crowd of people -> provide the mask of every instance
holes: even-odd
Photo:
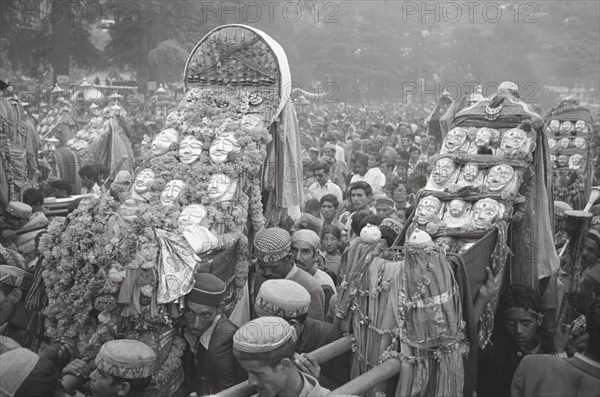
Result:
[[[253,264],[249,274],[251,320],[239,327],[219,310],[226,291],[224,281],[209,273],[198,273],[181,309],[177,330],[186,342],[182,363],[184,379],[179,396],[214,395],[246,380],[258,388],[259,396],[323,396],[350,381],[352,372],[352,351],[322,364],[312,352],[345,336],[336,309],[345,296],[340,296],[340,286],[348,272],[357,238],[373,233],[385,241],[388,248],[395,246],[402,230],[414,211],[418,191],[426,185],[442,141],[432,134],[424,121],[436,104],[416,106],[412,103],[330,104],[317,103],[298,106],[298,121],[301,135],[305,201],[300,219],[258,231],[253,240]],[[157,360],[156,352],[143,342],[123,339],[106,342],[95,357],[84,356],[71,339],[49,340],[43,326],[43,298],[33,286],[43,282],[43,258],[38,249],[39,239],[54,217],[45,205],[47,198],[110,194],[118,200],[133,181],[129,169],[110,175],[103,164],[84,164],[79,168],[80,190],[64,179],[52,179],[51,172],[43,172],[45,162],[40,160],[38,184],[22,191],[22,201],[7,202],[0,217],[0,395],[19,397],[48,396],[142,397],[150,384]],[[568,325],[551,334],[543,326],[544,296],[537,290],[525,285],[512,284],[501,294],[491,344],[478,355],[477,374],[477,396],[592,396],[600,394],[600,225],[597,205],[591,227],[586,233],[582,255],[583,273],[577,293],[568,293],[569,318],[559,320]],[[140,114],[123,123],[137,159],[162,127],[162,121],[149,120]],[[489,271],[487,280],[477,293],[474,307],[480,318],[484,306],[499,292]],[[556,250],[565,243],[564,205],[555,205]],[[79,205],[80,198],[71,202],[71,210]],[[560,270],[553,281],[560,287]]]

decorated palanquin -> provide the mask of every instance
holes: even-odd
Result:
[[[123,169],[129,170],[133,163],[133,153],[130,142],[121,125],[118,115],[121,108],[117,106],[116,108],[109,107],[105,108],[101,114],[96,115],[80,130],[76,132],[75,137],[68,140],[65,150],[74,154],[74,157],[81,166],[88,164],[102,164],[109,171],[112,178],[119,171]]]
[[[84,354],[95,354],[104,341],[124,338],[142,340],[156,349],[159,358],[151,396],[171,396],[182,382],[181,358],[185,342],[176,333],[176,323],[186,295],[192,288],[194,272],[209,272],[221,278],[227,285],[226,295],[220,310],[238,325],[249,320],[247,279],[249,256],[249,237],[265,226],[261,191],[266,158],[285,137],[277,133],[274,140],[269,129],[282,110],[283,87],[289,79],[287,61],[282,48],[263,32],[241,25],[228,25],[216,29],[203,38],[191,53],[184,74],[186,92],[180,103],[167,114],[165,128],[156,136],[135,173],[131,187],[116,200],[106,194],[98,198],[85,198],[77,209],[64,220],[53,223],[41,243],[46,262],[44,276],[49,302],[46,312],[48,333],[52,337],[75,338]]]
[[[473,301],[487,277],[486,268],[491,268],[497,287],[505,282],[536,286],[539,279],[547,276],[558,267],[558,259],[552,243],[551,214],[551,171],[542,118],[519,99],[517,85],[507,82],[501,84],[496,94],[460,111],[454,118],[426,185],[418,194],[416,207],[392,249],[383,249],[375,243],[370,247],[350,251],[360,256],[358,262],[349,257],[350,272],[342,281],[337,317],[342,326],[349,312],[356,319],[352,328],[354,335],[353,358],[368,364],[352,376],[360,375],[377,363],[395,357],[402,363],[397,380],[377,388],[388,395],[472,395],[478,350],[486,347],[492,334],[497,296],[487,305],[478,329],[479,319],[473,319]],[[387,301],[387,308],[374,311],[372,306]],[[367,339],[358,339],[364,333],[372,335]],[[358,247],[364,247],[364,242],[352,242]],[[343,301],[344,295],[351,295],[349,302]],[[397,388],[391,393],[388,387],[395,384]],[[375,271],[372,276],[362,276]]]
[[[0,97],[0,207],[5,206],[10,200],[20,200],[24,190],[35,185],[37,181],[37,154],[41,146],[40,139],[33,118],[26,113],[20,101],[14,97]]]
[[[565,99],[545,117],[545,131],[550,151],[553,170],[553,192],[555,200],[564,201],[571,205],[573,209],[580,210],[584,208],[589,196],[592,183],[594,165],[592,161],[593,151],[593,141],[592,116],[588,109],[579,105],[576,99]]]

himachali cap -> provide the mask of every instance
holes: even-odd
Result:
[[[283,229],[274,227],[260,230],[256,235],[254,241],[255,254],[257,259],[262,262],[266,262],[270,263],[278,261],[284,258],[289,254],[291,243],[291,238],[289,233]]]
[[[276,280],[266,280],[261,286],[256,299],[255,306],[257,313],[261,311],[266,313],[269,316],[275,316],[290,319],[295,318],[308,313],[311,300],[310,295],[306,289],[295,281],[282,279]]]
[[[226,288],[225,284],[221,279],[214,275],[209,273],[195,273],[194,275],[195,283],[191,290],[186,297],[187,301],[190,302],[203,305],[217,307],[222,303]]]
[[[380,223],[379,227],[387,227],[393,230],[396,234],[400,233],[403,227],[402,223],[398,220],[390,217],[391,218],[386,218]]]
[[[10,201],[5,210],[7,213],[18,218],[27,219],[31,216],[32,212],[32,207],[24,203],[15,201]]]
[[[39,355],[26,348],[19,347],[6,352],[0,355],[0,396],[13,396],[33,370],[39,361]]]
[[[291,236],[292,243],[297,242],[306,242],[310,244],[314,249],[318,249],[320,245],[320,240],[319,236],[315,231],[308,229],[302,229],[293,233],[292,238]]]
[[[14,266],[0,265],[0,284],[16,287],[20,288],[24,290],[29,290],[32,284],[33,278],[32,274],[24,270]]]
[[[389,198],[385,197],[382,197],[376,200],[376,205],[386,205],[392,207],[394,207],[395,204],[393,200]]]
[[[281,317],[261,317],[246,323],[239,328],[234,335],[233,340],[233,352],[235,357],[240,360],[259,360],[269,358],[270,354],[290,341],[290,343],[296,343],[296,334],[294,328],[286,321]]]
[[[98,369],[110,375],[127,379],[140,379],[150,377],[154,371],[156,360],[156,355],[152,348],[140,341],[125,339],[106,342],[101,348],[95,360],[95,364]]]

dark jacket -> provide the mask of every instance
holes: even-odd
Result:
[[[521,361],[526,355],[543,353],[542,349],[538,347],[532,351],[524,351],[512,342],[507,334],[501,330],[501,326],[497,325],[490,343],[483,352],[480,352],[481,359],[479,365],[479,373],[477,379],[477,397],[510,396],[511,384],[515,372]]]
[[[183,366],[185,377],[185,388],[188,395],[194,391],[200,396],[208,394],[214,394],[237,384],[246,379],[247,375],[239,365],[233,354],[233,336],[238,327],[222,314],[216,325],[207,349],[197,342],[197,351],[195,356],[187,340],[183,358]]]
[[[309,353],[342,337],[344,335],[333,324],[308,318],[305,321],[304,329],[297,339],[295,350],[298,353]],[[350,367],[351,357],[349,352],[321,365],[321,373],[319,381],[323,387],[333,390],[350,381]]]

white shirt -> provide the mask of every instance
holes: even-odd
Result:
[[[341,162],[345,162],[346,160],[345,156],[345,152],[344,148],[336,144],[336,149],[335,158],[336,162],[340,163]]]
[[[373,195],[377,194],[381,194],[383,192],[383,188],[386,182],[386,178],[382,171],[378,167],[374,167],[369,169],[365,175],[364,180],[372,187]]]
[[[325,195],[329,194],[333,194],[337,198],[339,203],[341,203],[343,199],[343,194],[341,188],[335,184],[329,179],[323,187],[317,182],[316,182],[309,186],[308,192],[307,199],[315,199],[319,200]]]

